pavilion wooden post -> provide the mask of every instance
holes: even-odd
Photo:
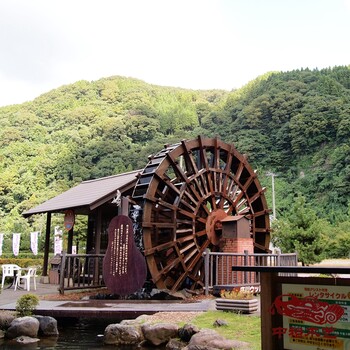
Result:
[[[44,254],[43,269],[42,276],[48,276],[48,261],[49,255],[50,242],[50,238],[51,218],[51,213],[47,211],[46,230],[45,241]]]
[[[101,240],[101,235],[102,219],[102,215],[101,208],[98,208],[97,210],[96,223],[96,227],[95,246],[95,252],[96,254],[100,254]]]
[[[102,219],[102,211],[100,207],[97,210],[96,230],[95,244],[95,248],[96,254],[100,254],[101,246],[101,239]],[[99,273],[100,269],[99,262],[97,258],[95,258],[94,268],[94,272],[93,283],[97,285],[99,278]]]
[[[74,233],[73,226],[68,232],[68,237],[67,248],[67,252],[68,254],[72,254],[73,239],[73,235]]]

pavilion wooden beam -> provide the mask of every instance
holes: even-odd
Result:
[[[44,254],[43,269],[42,276],[48,276],[48,262],[49,254],[50,242],[50,238],[51,218],[51,212],[47,212],[46,228],[45,241]]]

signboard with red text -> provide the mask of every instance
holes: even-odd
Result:
[[[283,338],[283,348],[290,350],[326,350],[330,349],[343,350],[350,350],[350,288],[347,286],[323,285],[292,284],[282,283],[282,294],[276,297],[271,306],[271,315],[281,315],[283,320],[283,324],[272,328],[272,337]]]

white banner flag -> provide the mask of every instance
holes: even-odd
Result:
[[[38,253],[38,236],[39,232],[37,231],[33,232],[31,232],[31,249],[34,255],[37,255]]]
[[[59,229],[59,226],[57,226],[55,227],[54,242],[54,254],[60,254],[62,253],[63,245],[62,234],[62,230]]]
[[[13,233],[13,254],[16,256],[18,256],[19,252],[20,242],[20,235],[22,234],[18,233]]]
[[[3,240],[4,235],[2,234],[4,233],[0,233],[0,257],[2,254]]]

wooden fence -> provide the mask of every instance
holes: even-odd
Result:
[[[105,286],[103,279],[102,271],[104,254],[69,254],[63,253],[61,257],[59,285],[59,290],[62,295],[65,290],[88,289],[93,288],[97,288]]]
[[[227,288],[241,286],[260,286],[260,274],[250,271],[232,271],[232,267],[237,266],[297,266],[297,254],[249,254],[246,252],[242,254],[234,253],[217,253],[207,250],[204,254],[205,276],[204,275],[206,295],[215,288]],[[65,290],[71,290],[86,289],[104,287],[103,275],[102,271],[104,254],[69,254],[63,253],[61,256],[61,264],[57,266],[59,278],[59,290],[62,295]]]

